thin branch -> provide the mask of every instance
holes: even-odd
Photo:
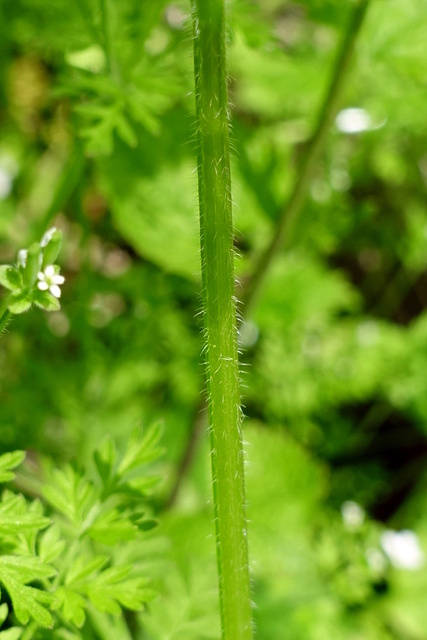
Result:
[[[208,415],[206,397],[205,393],[201,393],[200,398],[193,413],[193,417],[191,425],[191,432],[186,444],[182,457],[179,461],[173,485],[168,496],[164,504],[164,508],[169,509],[175,504],[177,498],[184,479],[186,477],[196,453],[198,444],[201,436],[207,425]]]
[[[107,4],[107,0],[100,0],[101,22],[101,26],[103,38],[104,49],[106,58],[106,62],[107,70],[111,75],[112,72],[112,52],[110,32],[109,23],[109,18]]]
[[[356,41],[360,31],[370,0],[362,0],[355,8],[336,60],[329,87],[320,110],[317,127],[307,147],[298,172],[298,176],[288,203],[282,211],[270,242],[257,261],[251,275],[246,282],[242,296],[243,309],[242,314],[247,315],[261,289],[266,275],[274,258],[283,247],[289,247],[292,241],[292,235],[308,189],[312,181],[318,159],[325,145],[326,138],[339,108],[343,86],[346,80],[352,59]]]
[[[76,4],[80,12],[87,31],[98,44],[102,45],[101,39],[99,34],[95,26],[94,22],[93,17],[86,1],[84,0],[77,0]]]
[[[101,16],[101,25],[99,30],[96,25],[90,9],[86,1],[84,0],[77,0],[77,6],[81,14],[85,26],[88,33],[94,40],[104,51],[107,71],[111,74],[112,70],[112,62],[111,41],[109,29],[108,13],[106,4],[106,0],[99,0],[99,8]]]

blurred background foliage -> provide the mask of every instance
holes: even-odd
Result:
[[[66,279],[60,313],[29,313],[16,318],[0,349],[0,452],[21,448],[63,462],[84,463],[106,432],[124,444],[135,425],[164,421],[163,485],[154,505],[161,518],[160,536],[153,533],[151,567],[160,595],[134,629],[135,638],[181,640],[219,638],[206,430],[202,413],[201,305],[194,147],[191,41],[188,3],[180,0],[85,0],[0,0],[0,262],[6,263],[54,223],[66,236],[61,261]],[[371,0],[341,98],[340,111],[328,135],[287,250],[277,256],[247,320],[240,329],[247,446],[247,489],[257,637],[261,640],[422,640],[426,638],[427,552],[426,462],[427,458],[427,68],[425,64],[426,13],[423,0]],[[314,130],[339,47],[357,2],[330,0],[234,0],[230,2],[229,56],[234,155],[233,170],[238,275],[244,280],[269,241],[298,176],[300,160]],[[384,531],[393,535],[402,560],[385,544]]]

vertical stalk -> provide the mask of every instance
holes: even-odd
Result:
[[[192,0],[196,107],[198,146],[198,174],[202,270],[206,343],[206,356],[211,447],[211,459],[216,530],[217,554],[223,640],[250,640],[252,636],[251,610],[245,511],[243,458],[237,341],[232,214],[229,137],[229,120],[227,92],[224,0]]]

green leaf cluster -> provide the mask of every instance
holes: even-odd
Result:
[[[94,454],[96,475],[93,480],[68,466],[63,469],[48,468],[41,499],[30,501],[8,490],[3,492],[0,504],[0,585],[11,601],[9,617],[22,626],[31,625],[35,638],[57,637],[56,632],[67,629],[73,635],[83,628],[83,638],[90,632],[92,611],[99,617],[121,616],[123,610],[138,611],[155,595],[148,578],[135,571],[131,563],[121,562],[116,550],[130,541],[137,541],[141,546],[144,533],[157,524],[150,515],[146,500],[158,478],[144,472],[143,467],[157,460],[162,451],[159,445],[161,430],[158,424],[143,432],[135,431],[124,453],[119,455],[112,441],[107,441]],[[23,461],[24,453],[18,451],[0,457],[1,482],[11,481],[14,476],[13,470]]]
[[[148,0],[138,3],[133,0],[125,0],[118,5],[107,1],[75,2],[66,7],[56,0],[51,0],[41,7],[30,0],[23,2],[19,14],[8,8],[8,16],[20,39],[42,50],[49,49],[53,64],[61,66],[61,81],[55,92],[56,97],[66,97],[72,100],[80,134],[85,141],[87,151],[92,155],[109,155],[113,149],[116,136],[132,148],[138,143],[138,129],[142,128],[157,135],[160,130],[159,118],[175,99],[181,83],[174,72],[177,66],[170,54],[175,38],[174,30],[167,23],[159,25],[159,19],[166,3],[162,0],[153,4]]]

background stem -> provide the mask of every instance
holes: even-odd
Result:
[[[101,26],[102,36],[106,60],[106,65],[108,73],[112,74],[112,64],[111,41],[109,27],[108,13],[107,0],[100,0],[101,20]]]
[[[361,0],[353,12],[333,69],[331,80],[324,100],[321,107],[315,131],[308,144],[301,163],[298,169],[298,176],[288,202],[281,212],[271,240],[257,261],[249,278],[243,290],[242,300],[244,309],[243,313],[247,314],[261,288],[264,279],[274,257],[282,247],[290,245],[296,222],[301,211],[307,190],[311,183],[319,156],[324,147],[327,135],[340,106],[343,85],[346,80],[353,55],[354,47],[368,7],[369,0]]]
[[[252,636],[250,589],[246,530],[243,458],[237,341],[231,192],[228,107],[226,71],[225,16],[223,0],[192,0],[193,18],[196,109],[198,136],[198,169],[202,270],[206,340],[206,356],[211,446],[211,455],[222,627],[223,640],[249,640]]]

